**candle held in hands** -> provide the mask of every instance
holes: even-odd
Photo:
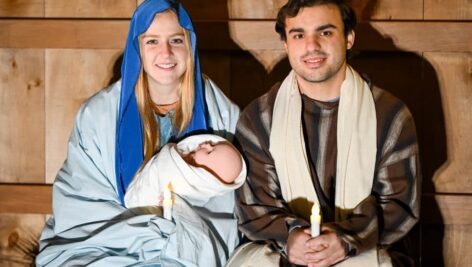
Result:
[[[171,187],[171,183],[169,182],[164,189],[163,194],[163,217],[168,220],[172,220],[172,207],[173,205]]]
[[[311,235],[312,237],[316,237],[320,235],[321,219],[320,207],[319,206],[317,202],[315,202],[312,207],[310,219],[311,227]]]

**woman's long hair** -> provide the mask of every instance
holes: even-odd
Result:
[[[143,150],[144,160],[140,170],[149,161],[160,148],[160,128],[158,122],[156,122],[153,109],[154,105],[150,95],[147,79],[147,75],[144,71],[143,67],[141,66],[139,77],[135,87],[137,103],[143,126],[144,143]],[[176,129],[178,134],[182,133],[186,128],[192,118],[195,94],[194,83],[194,65],[190,39],[190,33],[184,28],[184,37],[188,53],[186,70],[181,78],[180,87],[176,89],[179,90],[179,98],[173,118],[171,117],[173,128]]]

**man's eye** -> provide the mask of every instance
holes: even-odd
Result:
[[[330,31],[323,31],[323,33],[322,31],[320,35],[323,36],[328,36],[332,35],[332,32]]]
[[[297,34],[292,37],[295,39],[301,39],[305,36],[302,34]]]

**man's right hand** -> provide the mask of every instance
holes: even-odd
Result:
[[[288,259],[291,263],[299,265],[306,265],[308,264],[305,258],[305,254],[308,252],[307,247],[305,244],[311,237],[310,235],[305,232],[303,228],[298,228],[291,231],[288,238],[287,243],[287,253]]]

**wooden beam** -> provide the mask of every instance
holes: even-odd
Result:
[[[25,20],[8,19],[4,20],[0,20],[0,47],[9,48],[80,48],[103,49],[123,48],[125,43],[129,23],[128,20],[87,20],[47,19],[37,19]]]
[[[472,52],[472,23],[466,22],[379,22],[363,23],[359,24],[356,33],[356,37],[355,48],[360,50],[377,51],[401,51],[424,52]],[[278,41],[278,37],[274,30],[274,23],[271,21],[231,21],[229,25],[234,41],[246,50],[283,50],[282,43]]]
[[[29,20],[13,19],[0,19],[0,47],[7,48],[73,48],[96,49],[115,49],[124,47],[129,24],[127,19],[104,20],[88,19],[79,20],[57,19],[33,19]],[[472,31],[471,22],[383,22],[361,23],[357,29],[356,48],[360,50],[382,51],[447,52],[472,52]],[[199,39],[199,49],[242,50],[283,50],[283,46],[274,30],[274,21],[233,21],[197,21],[195,25]]]
[[[136,0],[99,0],[101,1],[93,0],[70,0],[66,1],[60,0],[47,0],[44,7],[45,13],[45,17],[75,17],[86,18],[84,17],[93,18],[130,18],[136,7]]]
[[[48,214],[52,213],[51,202],[52,204],[52,186],[47,184],[0,184],[0,213],[31,213]]]

